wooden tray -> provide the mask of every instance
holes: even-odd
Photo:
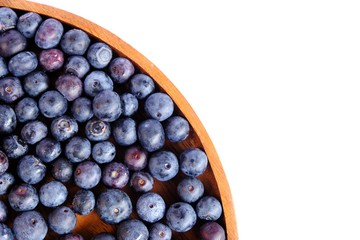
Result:
[[[231,193],[224,171],[214,146],[201,122],[187,101],[166,76],[145,57],[117,36],[92,22],[68,12],[45,5],[30,2],[23,0],[0,0],[0,5],[20,10],[36,12],[40,14],[55,18],[64,23],[83,30],[93,37],[110,45],[117,54],[129,58],[134,64],[141,71],[151,76],[158,85],[160,89],[170,95],[177,107],[177,113],[186,117],[190,123],[192,128],[190,135],[184,142],[167,147],[177,153],[191,146],[204,149],[208,157],[210,165],[204,174],[198,178],[204,183],[205,189],[205,194],[215,195],[221,202],[223,207],[223,214],[219,222],[225,227],[228,240],[237,240],[238,236],[235,216]],[[95,212],[85,216],[78,216],[78,223],[74,231],[83,235],[85,239],[89,239],[96,233],[106,231],[115,231],[114,226],[107,225],[100,220]],[[181,178],[177,177],[169,183],[164,183],[156,182],[155,187],[153,191],[161,193],[167,204],[179,201],[176,195],[176,184]],[[187,239],[194,240],[199,238],[196,230],[180,234],[173,232],[173,239]],[[56,239],[57,235],[49,231],[49,236],[45,239],[50,240]],[[131,197],[137,199],[138,195],[125,188]],[[94,190],[95,193],[101,192],[103,189],[99,188]],[[194,229],[198,229],[201,223],[199,220]],[[46,212],[43,208],[38,211]],[[133,214],[132,216],[137,217]]]

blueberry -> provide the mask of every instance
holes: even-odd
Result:
[[[9,160],[7,156],[4,152],[0,150],[0,175],[6,172],[9,167]]]
[[[174,104],[172,100],[167,94],[158,92],[159,93],[154,93],[152,94],[146,99],[144,108],[147,114],[154,119],[159,121],[163,121],[170,117],[172,114],[174,110]]]
[[[44,21],[41,24],[37,30],[35,34],[35,44],[40,48],[45,49],[49,49],[54,47],[59,44],[60,41],[63,34],[64,29],[62,23],[57,20],[53,18],[49,18]]]
[[[172,142],[180,142],[184,140],[188,137],[190,129],[190,126],[188,122],[185,118],[178,116],[174,116],[167,119],[165,129],[165,134],[167,138],[168,139]]]
[[[66,187],[61,182],[53,180],[41,186],[40,190],[39,191],[39,198],[41,203],[46,207],[55,207],[59,206],[64,203],[68,195],[68,192]]]
[[[16,135],[11,135],[3,138],[3,149],[7,156],[11,159],[16,159],[22,156],[28,152],[28,145],[20,138]]]
[[[122,115],[127,116],[132,116],[138,109],[138,101],[136,97],[133,94],[129,93],[124,93],[120,95],[120,96],[122,111]]]
[[[141,170],[145,168],[147,164],[147,155],[148,155],[147,151],[139,146],[132,146],[125,150],[124,157],[124,162],[128,167],[129,169],[133,171],[137,171]]]
[[[49,72],[53,72],[60,69],[63,66],[64,62],[64,55],[62,51],[58,49],[54,48],[50,49],[46,49],[41,51],[39,56],[39,60],[40,64],[44,70]]]
[[[85,129],[85,133],[87,138],[92,141],[102,141],[106,140],[110,137],[111,131],[110,124],[107,122],[105,122],[95,118],[91,118],[86,124]]]
[[[52,175],[54,178],[55,179],[62,182],[68,182],[71,178],[73,174],[73,168],[72,163],[68,160],[64,158],[58,158],[53,162],[51,171]]]
[[[106,44],[101,42],[99,42],[92,44],[88,49],[87,54],[87,58],[91,66],[92,66],[97,69],[100,69],[105,67],[108,65],[112,58],[112,51],[110,47]]]
[[[35,53],[30,51],[24,51],[19,53],[18,53],[12,57],[9,61],[8,65],[8,69],[10,73],[17,77],[22,77],[36,69],[38,65],[38,62],[37,57]]]
[[[116,153],[116,150],[114,144],[109,141],[103,141],[95,144],[92,149],[92,157],[96,162],[100,164],[107,163],[111,162],[115,157]]]
[[[114,58],[110,63],[109,68],[110,75],[114,81],[115,82],[121,84],[126,82],[134,73],[135,69],[132,63],[126,58],[120,57],[116,57],[118,58]]]
[[[7,64],[4,59],[4,58],[0,56],[0,77],[2,77],[8,74],[8,71]]]
[[[4,195],[7,194],[7,193],[10,188],[15,182],[15,177],[10,173],[6,172],[1,175],[0,176],[0,195]]]
[[[165,202],[159,194],[152,192],[142,194],[137,201],[136,207],[136,211],[140,218],[145,221],[150,223],[154,223],[158,221],[164,217],[165,213]]]
[[[171,240],[172,235],[172,231],[171,230],[167,225],[160,223],[155,223],[150,227],[149,234],[149,240]]]
[[[100,193],[101,194],[97,198],[96,207],[96,211],[102,221],[109,224],[116,224],[128,218],[132,212],[132,204],[130,199],[128,195],[124,192],[118,189],[108,189]]]
[[[86,77],[84,81],[84,91],[88,96],[93,97],[94,97],[99,93],[105,90],[113,90],[113,82],[111,78],[103,71],[97,70],[90,72]]]
[[[209,221],[215,221],[220,218],[220,217],[222,213],[222,207],[220,202],[215,197],[211,196],[205,196],[200,199],[196,205],[196,210],[197,216],[201,219]]]
[[[164,130],[160,122],[156,120],[152,119],[148,119],[143,121],[138,125],[137,133],[139,142],[140,142],[141,146],[149,152],[153,152],[163,147],[165,143],[165,135]]]
[[[88,190],[80,189],[82,190],[78,190],[74,196],[72,202],[72,207],[74,211],[75,212],[81,215],[87,215],[93,211],[95,207],[95,196],[92,191]]]
[[[226,240],[225,232],[221,225],[215,222],[208,222],[201,225],[201,226],[199,231],[200,235],[203,240]]]
[[[129,180],[129,171],[128,169],[124,164],[116,162],[112,162],[107,164],[106,164],[103,170],[102,181],[106,186],[113,188],[121,188],[125,187]]]
[[[7,221],[8,217],[8,209],[5,203],[4,202],[0,200],[0,223],[3,222]]]
[[[136,122],[131,118],[120,118],[113,123],[112,127],[113,131],[112,131],[114,139],[119,145],[124,146],[128,146],[136,142],[137,138],[136,126]]]
[[[74,181],[77,186],[84,189],[89,189],[93,188],[100,182],[101,178],[101,170],[99,166],[94,162],[90,161],[84,161],[79,164],[76,168],[74,172]]]
[[[184,178],[178,183],[177,188],[177,192],[179,197],[184,201],[190,203],[196,202],[204,193],[204,186],[201,181],[196,178],[192,177],[188,177]]]
[[[16,116],[19,122],[24,122],[34,120],[38,117],[39,113],[39,109],[36,101],[32,98],[27,97],[20,100],[15,107],[15,110]]]
[[[78,136],[74,136],[76,137],[71,138],[69,142],[66,145],[65,150],[65,154],[66,156],[71,162],[76,163],[81,162],[89,158],[91,154],[91,144],[89,140]]]
[[[17,123],[16,119],[16,115],[14,111],[10,106],[6,105],[0,105],[0,133],[3,134],[7,134],[12,132],[15,130]]]
[[[93,117],[92,104],[91,100],[85,97],[79,97],[73,101],[71,108],[71,112],[74,118],[79,122],[85,122],[92,118]]]
[[[80,234],[74,233],[71,233],[67,234],[61,237],[59,240],[84,240],[84,239]]]
[[[205,152],[198,148],[191,148],[182,152],[179,158],[180,162],[180,169],[185,175],[193,177],[196,177],[202,174],[206,169],[208,164],[208,160],[206,155]]]
[[[62,151],[61,148],[61,144],[57,140],[50,138],[45,138],[38,143],[37,142],[36,149],[36,154],[39,158],[42,161],[46,163],[50,162],[54,160],[60,155]]]
[[[1,100],[7,103],[11,103],[22,97],[24,93],[22,88],[20,80],[16,77],[9,76],[2,79],[1,78],[0,85],[0,100]]]
[[[0,10],[0,31],[3,32],[7,30],[15,28],[18,17],[16,13],[11,8],[5,7],[1,7]]]
[[[79,97],[82,93],[82,89],[83,85],[81,80],[76,76],[72,74],[66,74],[59,76],[59,77],[55,82],[55,86],[58,91],[69,101],[72,101]]]
[[[103,232],[105,233],[100,233],[96,235],[92,238],[90,239],[93,240],[116,240],[115,236],[111,235],[113,234],[107,233]]]
[[[12,231],[11,228],[6,225],[2,223],[0,223],[0,239],[3,240],[14,240],[14,236]]]
[[[64,141],[74,136],[78,131],[78,125],[75,119],[65,115],[62,116],[57,118],[52,121],[51,126],[51,132],[55,139],[59,141]]]
[[[25,124],[21,130],[21,136],[24,141],[29,144],[34,144],[40,141],[44,138],[45,138],[48,132],[48,130],[46,126],[43,122],[36,120],[32,121],[31,121]]]
[[[179,167],[178,160],[175,154],[169,151],[160,151],[155,153],[150,157],[148,166],[150,172],[153,177],[160,181],[167,181],[175,177],[179,171]]]
[[[27,12],[19,17],[16,26],[18,31],[22,33],[26,38],[33,38],[35,34],[36,31],[40,25],[42,21],[42,17],[37,13],[33,12]]]
[[[29,95],[33,97],[35,97],[47,90],[49,86],[49,79],[46,73],[42,71],[34,71],[25,76],[23,84],[24,91]]]
[[[68,58],[67,58],[66,62],[64,66],[65,73],[73,74],[79,78],[83,78],[87,73],[90,69],[90,66],[88,62],[85,57],[79,56],[72,56]]]
[[[27,41],[26,39],[19,31],[15,30],[9,30],[0,34],[0,56],[5,57],[9,57],[24,50],[25,49],[27,45]]]
[[[46,167],[39,159],[32,155],[27,155],[20,159],[20,160],[17,166],[17,173],[21,180],[22,180],[26,183],[31,184],[35,184],[39,182],[45,177],[46,171]]]
[[[166,217],[168,225],[173,231],[178,232],[186,232],[190,230],[196,223],[196,217],[197,219],[196,213],[191,205],[187,203],[181,202],[176,202],[169,207],[166,214]]]
[[[86,51],[90,43],[90,39],[87,33],[79,29],[71,29],[64,34],[61,40],[60,45],[64,52],[70,55],[83,55]]]
[[[141,74],[135,74],[130,80],[130,89],[131,93],[137,97],[139,99],[143,99],[145,98],[154,91],[155,87],[155,84],[151,77],[147,76],[149,75]]]
[[[40,96],[38,107],[39,105],[39,109],[42,114],[43,115],[48,118],[53,118],[61,116],[67,111],[68,102],[67,101],[63,96],[62,94],[57,91],[53,90],[49,90],[51,91],[47,91]]]
[[[17,240],[40,240],[44,239],[48,231],[48,228],[46,223],[44,219],[40,213],[36,211],[29,211],[23,213],[16,217],[13,223],[13,231],[15,236]]]
[[[27,211],[32,210],[38,205],[39,201],[39,200],[36,188],[29,184],[21,184],[13,187],[8,195],[8,200],[9,204],[13,210],[18,211]]]
[[[94,98],[92,103],[94,115],[101,120],[109,122],[112,122],[119,118],[121,114],[121,103],[119,95],[115,92],[111,90],[104,90],[96,95]]]
[[[135,219],[132,219],[121,222],[118,226],[117,229],[117,238],[123,240],[135,240],[133,239],[140,240],[147,240],[149,237],[149,233],[147,228],[144,224],[144,223],[139,220]]]
[[[137,172],[134,172],[131,177],[130,182],[130,186],[137,192],[148,192],[151,190],[152,190],[154,182],[153,178],[149,173],[141,171]]]
[[[48,217],[48,224],[51,229],[55,232],[62,235],[62,234],[66,234],[70,232],[75,228],[77,221],[75,213],[69,208],[65,206],[59,206],[61,207],[57,207],[51,212],[50,213]]]

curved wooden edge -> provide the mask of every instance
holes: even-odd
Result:
[[[208,156],[219,190],[222,203],[223,204],[227,236],[229,240],[237,240],[238,236],[236,219],[234,211],[234,205],[229,185],[224,171],[214,145],[200,120],[188,102],[175,86],[157,67],[144,56],[117,36],[104,28],[90,21],[72,13],[46,5],[22,0],[0,0],[1,6],[6,6],[17,9],[37,12],[41,14],[56,18],[70,25],[84,30],[99,39],[116,48],[119,55],[125,56],[138,66],[137,67],[150,76],[169,94],[183,114],[187,118],[198,135],[203,146]]]

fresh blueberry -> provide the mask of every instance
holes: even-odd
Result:
[[[23,84],[24,91],[29,95],[33,97],[35,97],[47,90],[49,86],[49,79],[46,73],[42,71],[34,71],[25,76]]]
[[[18,53],[15,55],[9,60],[8,67],[10,73],[17,77],[22,77],[36,69],[38,65],[38,62],[37,57],[35,53],[30,51],[25,51]]]
[[[69,233],[75,228],[77,221],[75,213],[68,207],[64,206],[58,206],[60,207],[56,207],[52,212],[51,211],[48,217],[48,223],[50,228],[55,232],[61,235]]]
[[[126,82],[134,73],[135,69],[132,63],[126,58],[120,57],[116,57],[118,58],[114,58],[110,63],[109,68],[110,75],[114,81],[115,82],[121,84]]]
[[[116,224],[128,218],[132,212],[132,204],[129,196],[124,192],[118,189],[108,189],[100,193],[101,194],[97,198],[96,207],[96,211],[102,221],[109,224]]]
[[[93,188],[100,182],[101,178],[101,170],[99,166],[94,162],[90,161],[84,161],[79,164],[76,168],[74,172],[74,181],[77,186],[84,189],[89,189]]]
[[[179,165],[178,160],[175,154],[169,151],[160,151],[155,153],[150,157],[148,167],[150,172],[153,177],[160,181],[167,181],[175,177],[179,171]]]
[[[49,72],[53,72],[60,69],[63,66],[64,62],[64,55],[62,51],[58,49],[54,48],[50,49],[46,49],[41,51],[39,56],[39,60],[40,64],[44,70]]]
[[[113,90],[113,82],[111,78],[103,71],[97,70],[90,72],[86,77],[84,81],[84,91],[88,96],[93,97],[94,97],[99,93],[105,90]]]
[[[106,186],[113,188],[121,188],[125,187],[129,180],[129,171],[128,169],[124,164],[116,162],[112,162],[107,164],[106,164],[103,170],[102,181]]]
[[[215,222],[208,222],[201,225],[201,226],[199,230],[200,235],[203,240],[226,240],[225,232],[221,225]]]
[[[39,109],[42,114],[43,115],[48,118],[53,118],[61,116],[67,111],[68,102],[67,101],[63,96],[62,94],[57,91],[53,90],[49,91],[47,91],[40,96],[38,107],[39,105]]]
[[[18,31],[22,33],[26,38],[33,38],[35,34],[36,31],[40,25],[42,21],[42,17],[37,13],[33,12],[27,12],[19,17],[16,26]]]
[[[166,225],[158,222],[158,223],[153,224],[150,228],[149,233],[149,240],[171,240],[172,234],[172,232],[170,228]]]
[[[96,95],[94,98],[92,103],[94,115],[101,120],[109,122],[112,122],[119,118],[121,114],[121,103],[119,95],[115,92],[111,90],[104,90]]]
[[[136,126],[136,122],[131,118],[121,118],[117,120],[112,124],[112,131],[114,139],[119,145],[124,146],[128,146],[136,142],[137,138]]]
[[[143,121],[138,125],[137,133],[139,142],[140,142],[141,146],[149,152],[153,152],[163,147],[165,143],[165,135],[163,127],[159,121],[152,119],[148,119]]]
[[[141,171],[137,172],[134,172],[131,177],[130,182],[130,186],[137,192],[148,192],[151,190],[152,190],[154,182],[153,178],[149,173]]]
[[[188,177],[184,178],[178,183],[177,188],[177,192],[179,197],[184,201],[190,203],[196,202],[204,193],[204,186],[202,182],[196,178],[192,177]]]
[[[3,32],[7,30],[15,28],[18,17],[14,10],[10,9],[12,8],[5,7],[1,7],[0,10],[0,31]]]
[[[19,31],[15,30],[9,30],[0,34],[0,56],[5,57],[9,57],[24,50],[25,49],[27,45],[27,41],[26,39]]]
[[[91,154],[91,145],[90,141],[86,138],[78,137],[80,136],[76,136],[72,138],[71,138],[69,142],[66,145],[65,150],[65,154],[66,156],[71,162],[76,163],[81,162],[89,158]]]
[[[147,240],[149,237],[149,233],[147,228],[144,223],[139,220],[135,219],[131,219],[122,222],[118,225],[117,230],[117,238],[123,240],[135,240],[133,239],[140,240]]]
[[[57,118],[52,121],[51,126],[51,132],[55,139],[59,141],[64,141],[74,136],[78,131],[78,125],[75,119],[65,115],[62,116]]]
[[[17,166],[17,173],[21,180],[22,180],[26,183],[31,184],[35,184],[39,182],[45,177],[46,171],[46,167],[39,159],[32,155],[27,155],[20,159],[20,160]]]
[[[124,163],[128,166],[129,170],[136,171],[138,171],[144,169],[147,165],[147,155],[148,155],[147,151],[139,146],[135,146],[132,146],[125,150],[124,159]]]
[[[159,194],[152,192],[142,194],[137,201],[136,207],[136,211],[140,218],[145,221],[150,223],[154,223],[158,221],[164,217],[165,213],[165,202]]]
[[[155,87],[155,84],[152,78],[147,75],[143,74],[139,73],[141,74],[135,74],[130,80],[130,89],[131,93],[137,97],[139,99],[143,99],[145,98],[154,91]]]
[[[66,74],[59,76],[59,77],[55,82],[55,86],[58,91],[69,101],[72,101],[79,97],[82,93],[82,89],[83,85],[81,80],[76,76],[72,74]]]
[[[38,117],[39,113],[39,109],[36,101],[32,98],[27,97],[20,100],[15,107],[15,111],[17,118],[19,122],[24,122],[34,120]]]
[[[2,79],[1,78],[0,85],[0,100],[1,100],[7,103],[11,103],[15,101],[23,96],[24,92],[22,88],[20,80],[16,77],[9,76]]]
[[[174,110],[174,104],[172,100],[167,94],[159,92],[151,94],[147,99],[146,99],[144,108],[147,114],[154,119],[159,121],[163,121],[169,118],[172,114]]]
[[[112,51],[110,47],[106,44],[101,42],[99,42],[92,44],[88,49],[87,54],[87,58],[91,66],[92,66],[97,69],[100,69],[105,67],[108,65],[112,58]]]
[[[58,158],[53,162],[51,172],[53,177],[57,180],[63,182],[68,182],[71,178],[73,174],[73,168],[72,163],[68,160],[64,158]]]
[[[79,56],[69,56],[71,57],[67,58],[64,68],[65,73],[73,74],[79,78],[83,78],[87,73],[90,69],[90,66],[88,62],[85,57]]]
[[[15,130],[17,123],[16,119],[16,115],[14,111],[10,106],[6,105],[0,105],[0,133],[3,134],[7,134],[12,132]]]
[[[11,229],[11,228],[6,225],[2,223],[0,223],[0,239],[3,240],[14,240],[14,235]]]
[[[0,195],[4,195],[7,194],[7,193],[10,188],[15,182],[15,177],[10,173],[6,172],[1,175],[0,176]]]
[[[49,49],[54,47],[59,44],[60,41],[63,34],[64,29],[63,26],[60,21],[57,20],[53,18],[49,18],[44,21],[41,24],[37,30],[35,34],[35,44],[40,48],[45,49]]]
[[[190,126],[188,122],[185,118],[178,116],[174,116],[167,119],[165,129],[165,134],[167,138],[168,139],[172,142],[180,142],[184,140],[188,137],[190,129]]]
[[[90,39],[87,33],[79,29],[71,29],[64,34],[61,40],[60,45],[64,52],[70,55],[83,55],[86,51],[90,43]]]
[[[202,174],[206,169],[208,164],[208,160],[206,155],[205,152],[198,148],[191,148],[182,152],[179,158],[180,162],[180,169],[185,175],[193,177],[196,177]]]
[[[191,205],[187,203],[181,202],[176,202],[169,207],[166,214],[166,217],[168,225],[173,231],[178,232],[186,232],[190,230],[196,223],[196,219],[197,219],[196,213]]]
[[[36,188],[29,184],[21,184],[12,188],[9,194],[8,195],[8,201],[11,208],[16,211],[27,211],[32,210],[38,205],[39,201],[39,200]]]
[[[109,233],[107,233],[103,232],[105,233],[100,233],[96,235],[92,238],[90,239],[93,240],[116,240],[115,236]]]
[[[58,240],[84,240],[84,239],[80,234],[74,233],[70,233],[68,234],[67,234],[59,238],[61,239]]]
[[[85,122],[92,118],[93,117],[92,104],[91,100],[85,97],[79,97],[73,101],[71,108],[71,112],[74,118],[79,122]]]
[[[16,159],[22,156],[28,152],[28,146],[25,141],[24,141],[16,135],[11,135],[3,138],[3,149],[8,157],[11,159]]]
[[[100,164],[107,163],[111,162],[115,157],[116,153],[116,150],[114,144],[109,141],[103,141],[95,144],[92,149],[92,157],[96,162]]]
[[[36,154],[42,162],[48,163],[54,160],[60,155],[62,151],[61,148],[61,144],[57,140],[50,138],[45,138],[38,143],[37,142],[36,149]]]
[[[222,213],[222,207],[220,202],[215,197],[211,196],[205,196],[200,199],[196,205],[196,210],[197,216],[201,219],[209,221],[215,221],[220,218],[220,217]]]
[[[3,201],[0,200],[0,223],[3,222],[5,222],[8,218],[8,209],[6,205]]]
[[[6,172],[9,167],[9,160],[7,156],[4,152],[0,150],[0,175]]]
[[[24,141],[29,144],[34,144],[40,141],[44,138],[45,138],[48,132],[48,130],[46,126],[43,122],[36,120],[32,121],[31,121],[25,124],[21,130],[21,136]]]
[[[106,140],[110,137],[111,131],[110,124],[101,120],[95,118],[91,118],[86,124],[85,129],[85,133],[87,138],[92,141],[102,141]]]
[[[72,203],[72,207],[75,213],[77,213],[81,215],[87,215],[93,211],[95,207],[95,196],[92,191],[88,190],[81,189],[77,191],[73,198]]]
[[[46,236],[48,229],[46,222],[40,213],[36,211],[28,211],[23,213],[16,217],[13,223],[13,231],[15,236],[17,240],[43,240]]]
[[[4,59],[4,58],[0,56],[0,77],[2,77],[8,74],[8,71],[7,64]]]
[[[138,101],[136,97],[133,94],[129,93],[124,93],[120,95],[120,96],[122,111],[122,115],[127,116],[132,116],[138,109]]]
[[[59,206],[64,203],[68,195],[68,193],[67,189],[65,185],[58,181],[53,180],[41,186],[40,190],[39,191],[39,198],[41,203],[46,207],[55,207]]]

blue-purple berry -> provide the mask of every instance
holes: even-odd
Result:
[[[159,121],[163,121],[167,119],[173,114],[174,108],[174,104],[172,100],[167,94],[159,92],[151,94],[147,99],[146,99],[144,108],[146,113],[152,118]]]
[[[59,206],[65,202],[67,198],[68,194],[68,191],[65,185],[58,181],[54,180],[53,180],[41,186],[39,192],[39,197],[40,201],[45,207],[49,207],[51,208]]]
[[[71,138],[69,142],[66,145],[65,150],[65,154],[68,160],[69,159],[71,162],[76,163],[81,162],[89,158],[91,154],[91,145],[90,141],[86,138],[76,136],[72,138]]]
[[[15,218],[13,224],[13,231],[15,236],[17,240],[41,240],[45,238],[48,231],[47,223],[43,217],[39,212],[35,211],[26,211],[28,212],[24,212]]]
[[[46,73],[42,71],[37,71],[35,70],[24,77],[23,87],[25,92],[30,96],[35,97],[47,90],[49,87],[49,79]]]
[[[92,104],[91,100],[85,97],[79,97],[73,101],[71,108],[71,112],[74,118],[79,122],[85,122],[92,118],[93,117]]]
[[[32,121],[31,121],[25,124],[21,130],[21,138],[27,143],[32,145],[40,141],[46,137],[48,133],[48,130],[46,126],[43,122],[36,120]]]
[[[142,194],[137,201],[136,206],[136,211],[139,216],[142,220],[150,223],[154,223],[160,220],[164,217],[166,208],[165,202],[159,194],[152,192]]]
[[[130,180],[130,186],[137,192],[148,192],[152,190],[153,189],[154,181],[153,177],[148,173],[143,171],[139,171],[133,173]]]
[[[52,166],[51,173],[54,178],[55,179],[61,182],[69,182],[73,174],[73,166],[71,162],[68,159],[64,158],[57,158],[52,164]]]
[[[205,172],[206,169],[208,164],[208,160],[207,156],[204,151],[198,148],[189,148],[181,153],[179,158],[180,164],[180,170],[186,175],[192,177],[196,177],[200,175]]]
[[[210,221],[215,221],[219,219],[222,213],[222,208],[221,204],[219,200],[213,196],[204,196],[197,202],[196,207],[196,212],[199,219]]]
[[[109,68],[110,75],[114,81],[115,82],[120,84],[124,83],[134,74],[135,70],[135,69],[132,63],[126,58],[120,57],[116,57],[118,58],[114,58],[110,63]]]
[[[127,146],[131,145],[137,141],[137,137],[136,122],[131,118],[121,118],[117,120],[112,124],[112,131],[114,139],[116,143],[122,146]]]
[[[81,96],[83,89],[83,84],[81,80],[76,76],[72,74],[64,74],[60,76],[59,76],[57,80],[55,82],[55,86],[58,91],[69,101],[72,101]]]
[[[8,208],[4,202],[0,200],[0,223],[2,223],[6,221],[7,221],[8,217]]]
[[[33,99],[33,98],[28,97],[21,99],[16,105],[15,107],[15,111],[17,118],[19,122],[24,122],[34,120],[38,117],[39,113],[39,110],[37,102]]]
[[[41,51],[39,55],[39,62],[41,66],[45,71],[52,72],[56,71],[62,68],[62,67],[64,63],[64,53],[60,50],[56,48],[52,48],[50,49],[46,49]]]
[[[26,39],[19,31],[11,29],[0,34],[0,56],[5,58],[10,57],[26,49],[27,44],[27,40]]]
[[[65,234],[69,233],[75,228],[77,221],[76,215],[75,214],[69,207],[63,206],[58,206],[60,207],[56,207],[52,212],[51,211],[48,217],[48,224],[50,229],[51,229],[58,234],[62,235]]]
[[[64,30],[63,26],[61,22],[53,18],[49,18],[44,21],[41,24],[37,30],[35,34],[35,38],[34,39],[36,45],[40,48],[45,49],[49,49],[57,46],[59,43],[63,34]]]
[[[33,38],[36,32],[42,21],[42,17],[38,13],[32,12],[27,12],[19,17],[16,26],[18,31],[22,33],[22,35],[26,37],[27,38]]]
[[[102,172],[102,182],[107,186],[113,188],[122,188],[126,186],[129,180],[129,171],[127,167],[123,164],[118,162],[112,162],[105,165]]]
[[[21,77],[26,75],[36,69],[38,65],[38,61],[37,57],[35,53],[31,51],[25,51],[18,53],[12,57],[9,61],[8,65],[8,69],[11,74],[16,77]]]
[[[133,115],[137,112],[139,105],[137,98],[132,94],[130,93],[124,93],[120,95],[120,96],[122,111],[122,115],[127,116],[129,116],[128,117]]]
[[[68,103],[64,96],[62,94],[55,90],[50,90],[42,94],[39,100],[38,105],[41,114],[47,118],[53,118],[62,116],[67,111]]]
[[[14,10],[8,7],[1,7],[0,10],[0,31],[3,32],[7,30],[15,28],[18,18],[18,17]]]
[[[126,149],[124,155],[124,162],[130,170],[134,171],[138,171],[144,169],[147,165],[148,154],[146,150],[139,146],[135,145],[133,145]]]
[[[202,182],[198,179],[194,177],[185,177],[178,183],[177,188],[177,192],[179,197],[184,201],[190,203],[196,202],[199,198],[203,196],[204,192],[204,186]]]
[[[22,156],[27,153],[29,148],[28,147],[27,143],[20,138],[16,135],[8,135],[10,136],[5,136],[3,139],[3,143],[2,145],[3,149],[7,156],[11,159],[16,159]]]
[[[85,133],[87,138],[92,141],[102,141],[107,140],[110,136],[111,132],[111,128],[109,123],[98,119],[96,118],[92,118],[86,123],[85,128]]]
[[[89,190],[81,189],[80,188],[75,194],[72,201],[72,207],[75,213],[77,213],[81,215],[87,215],[91,213],[94,210],[95,206],[95,196],[93,192]]]
[[[5,240],[14,240],[14,235],[10,227],[2,223],[0,223],[0,239]]]
[[[17,173],[21,180],[29,184],[34,184],[38,183],[45,177],[46,171],[46,166],[36,157],[32,155],[27,155],[20,159],[20,160],[17,165]]]
[[[83,56],[79,56],[75,55],[77,56],[72,56],[68,57],[65,63],[64,68],[65,73],[73,74],[79,78],[83,78],[88,72],[90,70],[90,66],[87,60]]]
[[[9,76],[1,79],[0,84],[0,100],[1,100],[6,103],[13,103],[24,95],[24,92],[20,81],[17,77]]]
[[[119,95],[115,92],[111,90],[104,90],[96,95],[93,100],[92,105],[94,114],[98,119],[109,122],[112,122],[116,120],[120,117],[121,113],[121,103]]]
[[[60,43],[62,49],[66,54],[73,55],[83,55],[86,51],[89,46],[90,42],[90,39],[87,33],[79,29],[72,29],[68,31],[67,30],[63,36]]]
[[[180,116],[174,116],[167,119],[166,122],[165,129],[164,127],[166,137],[169,141],[174,142],[179,142],[183,141],[188,137],[190,130],[190,126],[188,121],[184,118]]]
[[[182,202],[176,202],[171,205],[168,209],[166,213],[166,217],[168,226],[174,231],[177,232],[186,232],[190,230],[196,223],[197,218],[196,213],[192,206],[190,204]]]
[[[84,84],[84,91],[88,96],[93,97],[94,97],[99,93],[105,90],[113,90],[113,82],[111,78],[103,71],[97,70],[95,70],[91,72],[85,77]]]
[[[56,140],[60,141],[64,141],[74,136],[78,131],[78,125],[75,119],[66,115],[62,115],[52,121],[50,129],[53,136]]]
[[[37,191],[35,187],[29,184],[21,184],[13,187],[8,195],[8,202],[11,208],[16,211],[18,212],[27,211],[33,210],[38,204],[39,203],[39,199]]]
[[[0,103],[0,133],[3,134],[8,134],[14,131],[17,125],[16,115],[15,112],[10,106],[6,105],[1,105]]]
[[[97,163],[102,164],[111,162],[115,157],[116,155],[116,149],[113,143],[109,141],[103,141],[95,144],[92,148],[92,157]]]
[[[61,154],[62,150],[60,142],[52,138],[45,138],[36,144],[36,154],[39,158],[42,161],[46,163],[52,162],[54,160]]]
[[[12,187],[15,182],[15,178],[11,173],[7,172],[6,172],[0,175],[0,195],[4,195],[8,193],[9,189]]]
[[[137,130],[138,139],[142,147],[148,151],[149,152],[153,152],[163,147],[165,143],[165,133],[162,125],[159,121],[152,119],[148,119],[139,123]]]
[[[95,162],[91,161],[87,161],[81,162],[76,168],[74,171],[74,181],[77,186],[84,189],[91,189],[95,187],[100,182],[101,178],[101,170],[99,166]]]
[[[132,76],[130,80],[130,89],[131,93],[139,99],[143,99],[145,98],[154,91],[155,87],[155,84],[152,78],[149,76],[145,74],[140,73]]]
[[[171,240],[172,234],[172,232],[170,228],[166,225],[159,222],[152,225],[151,226],[149,230],[149,240]]]
[[[112,49],[106,44],[102,42],[97,42],[89,46],[87,53],[87,58],[91,66],[92,66],[97,69],[101,69],[107,66],[111,60],[112,58]]]
[[[117,232],[116,234],[118,239],[125,240],[135,240],[133,239],[140,240],[147,240],[149,237],[149,233],[147,228],[145,224],[141,221],[137,219],[130,219],[120,223],[117,227]]]
[[[160,181],[167,181],[175,177],[179,171],[179,165],[178,160],[175,154],[170,151],[166,151],[164,150],[155,153],[150,156],[148,167],[150,172],[153,177]]]

